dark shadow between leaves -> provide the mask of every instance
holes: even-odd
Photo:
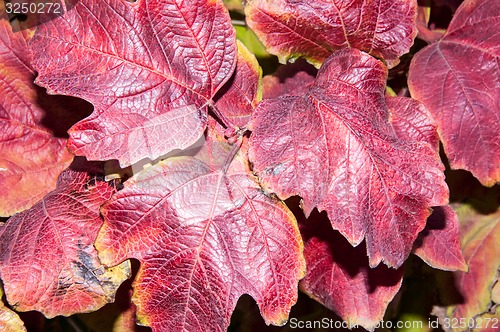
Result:
[[[75,124],[79,121],[89,116],[93,111],[93,105],[82,99],[73,97],[58,95],[48,95],[44,88],[38,87],[36,88],[37,96],[37,105],[44,111],[44,115],[40,124],[51,131],[55,137],[65,138],[69,138],[67,131]]]
[[[374,268],[370,268],[367,253],[365,241],[354,247],[337,231],[333,229],[325,211],[320,213],[315,208],[307,220],[299,207],[297,196],[285,201],[298,220],[303,240],[306,244],[312,238],[328,244],[329,252],[325,255],[331,255],[333,263],[339,267],[352,278],[362,272],[366,272],[369,289],[369,293],[373,293],[377,287],[389,287],[397,285],[400,282],[402,274],[402,268],[397,270],[388,267],[382,263]],[[399,270],[399,274],[395,272]]]
[[[446,225],[446,213],[443,207],[433,207],[432,215],[428,217],[425,228],[419,234],[413,245],[413,250],[419,248],[423,245],[424,239],[431,231],[436,230],[441,230],[445,229]]]
[[[440,144],[439,150],[441,159],[446,168],[445,170],[446,182],[448,185],[450,192],[450,203],[463,203],[471,205],[477,212],[484,215],[493,213],[500,208],[500,184],[497,184],[491,187],[485,187],[468,171],[460,169],[455,170],[451,168],[443,147],[442,143]]]
[[[275,332],[308,331],[321,332],[325,331],[356,332],[367,332],[361,328],[356,328],[351,330],[344,328],[335,328],[335,326],[341,326],[342,319],[330,310],[322,305],[318,302],[299,291],[298,301],[291,309],[288,323],[281,327],[275,326],[267,326],[260,314],[259,309],[254,299],[248,295],[241,296],[232,315],[228,332],[252,332],[256,331],[263,332]],[[325,324],[319,327],[314,327],[308,328],[304,325],[306,322],[315,323],[318,325],[327,321],[332,328],[326,328]]]
[[[135,305],[131,303],[132,290],[132,284],[139,269],[140,265],[139,261],[131,258],[132,277],[128,279],[119,287],[115,298],[115,302],[107,304],[103,308],[91,313],[75,315],[75,318],[79,320],[86,328],[85,332],[99,332],[112,331],[114,326],[118,319],[124,319],[124,315],[128,315],[125,318],[130,325],[133,326],[133,330],[128,330],[126,331],[144,332],[151,331],[151,328],[132,324],[135,320]]]

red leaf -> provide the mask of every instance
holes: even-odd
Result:
[[[250,120],[254,109],[259,101],[262,99],[262,70],[254,55],[247,49],[243,43],[237,41],[238,48],[237,65],[232,77],[219,92],[215,100],[215,105],[230,123],[238,127],[245,127]]]
[[[498,272],[500,267],[500,211],[487,215],[480,215],[468,206],[464,205],[456,208],[461,228],[461,239],[464,257],[469,267],[468,273],[462,272],[453,272],[454,282],[447,281],[440,291],[445,303],[451,303],[447,307],[443,307],[444,314],[449,318],[455,318],[468,320],[476,317],[476,327],[491,328],[493,324],[491,320],[487,327],[486,321],[481,319],[480,315],[487,312],[494,312],[492,300],[494,296],[493,289],[499,278]],[[450,301],[457,289],[461,297],[460,301]]]
[[[393,61],[403,54],[407,53],[417,32],[415,21],[417,9],[417,2],[412,0],[342,1],[318,0],[312,1],[270,0],[248,0],[245,9],[248,24],[256,33],[266,46],[268,51],[278,56],[281,62],[285,63],[287,59],[303,56],[313,63],[321,63],[334,51],[342,48],[351,47],[366,51],[373,55]]]
[[[367,329],[373,331],[375,327],[383,318],[388,305],[400,288],[403,277],[403,267],[396,270],[382,264],[374,269],[370,268],[364,244],[354,248],[337,232],[332,229],[326,218],[321,219],[316,214],[314,218],[309,218],[301,229],[305,243],[304,254],[307,266],[307,275],[300,283],[302,290],[336,313],[351,326],[361,325]]]
[[[47,114],[43,106],[44,101],[50,101],[49,97],[43,93],[32,83],[36,74],[29,64],[29,52],[22,33],[14,34],[7,20],[0,19],[0,92],[0,157],[0,216],[9,216],[30,207],[47,193],[55,188],[58,175],[71,163],[73,157],[66,148],[66,139],[56,137],[46,128],[42,124]],[[58,108],[57,104],[51,107]]]
[[[431,115],[427,109],[419,102],[411,98],[401,97],[386,97],[386,102],[389,109],[390,117],[390,121],[394,129],[396,134],[400,139],[404,140],[409,138],[416,141],[427,142],[437,152],[439,148],[439,138],[436,129],[437,127],[433,120]]]
[[[443,167],[435,148],[424,142],[415,141],[411,132],[404,140],[388,121],[389,114],[385,101],[384,93],[387,70],[381,62],[357,49],[339,51],[327,60],[319,72],[316,81],[304,96],[285,96],[278,99],[265,100],[255,109],[249,155],[260,181],[267,190],[276,193],[282,200],[294,195],[300,195],[303,199],[303,208],[308,216],[314,207],[327,211],[334,229],[338,229],[353,245],[358,245],[365,237],[372,268],[382,260],[390,266],[399,267],[407,257],[418,234],[424,227],[431,206],[447,204],[448,192],[444,180]]]
[[[130,275],[130,266],[128,261],[117,267],[106,269],[99,262],[93,244],[102,222],[99,213],[99,208],[112,194],[115,190],[104,182],[90,180],[86,173],[71,171],[64,171],[59,178],[57,188],[30,209],[11,217],[0,229],[0,272],[8,302],[18,311],[38,310],[48,317],[93,311],[114,300],[114,295],[118,286]]]
[[[428,218],[426,227],[419,235],[414,247],[414,253],[432,267],[444,270],[456,270],[467,271],[468,269],[462,254],[460,244],[460,234],[458,217],[451,206],[434,207],[432,215]]]
[[[419,6],[417,12],[417,17],[416,21],[418,33],[418,38],[419,38],[429,43],[435,42],[442,38],[445,32],[444,30],[440,29],[433,29],[429,27],[429,23],[431,8],[428,6]],[[431,2],[427,2],[428,4]]]
[[[300,96],[307,92],[314,81],[317,71],[313,66],[301,61],[295,62],[297,63],[280,66],[276,72],[271,75],[266,75],[263,79],[262,86],[263,84],[263,99],[277,98],[283,95],[291,95]]]
[[[154,331],[225,331],[229,324],[229,319],[239,297],[243,294],[249,294],[255,298],[267,324],[285,324],[291,306],[297,301],[297,282],[306,271],[302,254],[303,246],[293,214],[278,200],[265,195],[248,168],[245,156],[238,154],[224,174],[225,166],[219,167],[221,150],[226,152],[222,160],[227,157],[227,146],[217,146],[208,148],[215,163],[208,163],[193,157],[173,157],[146,169],[125,183],[125,189],[119,192],[101,209],[106,221],[95,243],[101,259],[106,265],[114,265],[131,256],[141,261],[141,269],[135,281],[133,301],[137,306],[139,322],[152,327]]]
[[[500,180],[500,111],[498,103],[500,76],[498,65],[500,53],[500,35],[497,22],[500,18],[500,5],[499,1],[479,0],[466,0],[458,10],[442,40],[425,48],[416,55],[412,61],[409,73],[409,87],[413,97],[423,102],[432,114],[437,124],[444,148],[453,169],[463,168],[470,171],[485,185],[490,186]]]
[[[37,83],[48,88],[50,92],[81,97],[93,103],[96,110],[91,116],[75,125],[70,131],[69,147],[76,154],[99,160],[118,159],[123,167],[147,157],[153,159],[175,149],[188,147],[200,138],[206,126],[207,116],[206,108],[215,94],[230,77],[234,69],[236,52],[235,35],[228,13],[221,1],[192,0],[181,2],[174,0],[142,0],[134,3],[120,0],[101,1],[93,0],[81,0],[62,17],[39,26],[31,43],[34,54],[34,65],[39,73]]]

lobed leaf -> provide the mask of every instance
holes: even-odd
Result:
[[[227,145],[216,144],[212,147],[209,142],[209,148],[201,152],[201,157],[175,157],[167,159],[139,173],[125,183],[125,188],[116,194],[102,209],[105,221],[95,244],[102,262],[108,265],[115,265],[129,257],[138,258],[142,265],[134,284],[133,302],[137,305],[137,317],[141,324],[151,326],[154,331],[225,331],[237,301],[242,294],[249,294],[256,299],[266,323],[280,325],[285,323],[290,309],[297,299],[297,283],[305,272],[302,240],[294,217],[282,202],[265,194],[248,168],[246,157],[240,152],[229,166],[224,162],[228,153]]]
[[[500,91],[500,72],[498,66],[500,51],[500,34],[498,30],[498,23],[500,19],[500,5],[499,1],[477,0],[467,0],[458,9],[444,37],[439,41],[428,46],[416,54],[411,63],[408,80],[411,95],[425,104],[435,119],[445,152],[453,169],[467,169],[485,185],[490,186],[500,181],[500,110],[498,102]]]
[[[448,192],[444,179],[443,170],[436,148],[425,142],[414,140],[415,133],[409,132],[406,138],[389,122],[389,114],[384,95],[387,69],[381,62],[361,51],[352,49],[336,52],[323,64],[314,83],[303,96],[287,96],[262,101],[255,111],[252,126],[249,156],[261,183],[267,191],[275,193],[282,199],[298,194],[303,200],[303,209],[308,216],[314,207],[327,212],[334,229],[339,230],[355,247],[365,238],[372,268],[383,260],[388,266],[399,267],[407,257],[418,234],[424,227],[431,206],[447,204]]]
[[[414,246],[414,253],[432,267],[444,270],[458,270],[467,272],[468,268],[461,251],[460,242],[460,236],[459,221],[455,212],[451,206],[442,206],[440,207],[434,207],[432,215],[427,220],[426,228],[421,232]]]
[[[57,189],[47,195],[30,209],[15,215],[0,227],[0,273],[5,289],[8,302],[18,311],[38,310],[49,318],[59,315],[69,316],[75,313],[94,311],[114,300],[115,293],[119,285],[130,276],[130,265],[128,261],[112,268],[105,268],[99,261],[93,243],[102,224],[98,209],[116,191],[106,183],[90,179],[87,173],[68,170],[62,173],[58,180]]]
[[[307,272],[305,277],[300,283],[301,289],[306,293],[340,316],[351,328],[359,324],[371,332],[383,318],[388,305],[400,289],[403,278],[403,268],[393,269],[383,265],[371,269],[366,253],[366,247],[362,245],[354,248],[337,232],[332,229],[327,220],[317,218],[312,221],[311,217],[301,228],[305,243],[304,254],[307,266]]]
[[[25,36],[21,33],[13,33],[8,21],[1,18],[4,14],[2,5],[0,9],[0,91],[0,154],[0,216],[8,216],[29,208],[46,194],[55,188],[57,177],[73,161],[73,156],[66,148],[66,139],[57,137],[44,125],[47,115],[47,106],[54,110],[61,106],[53,104],[45,105],[43,104],[55,101],[38,89],[33,83],[35,72],[30,65],[30,55],[26,43]]]
[[[283,64],[289,59],[294,59],[302,56],[315,64],[321,64],[333,52],[342,48],[356,48],[387,60],[394,60],[408,52],[417,33],[415,20],[417,12],[417,1],[405,0],[378,0],[374,1],[352,0],[348,1],[334,0],[299,1],[287,0],[247,0],[245,8],[247,23],[256,33],[263,42],[270,53],[277,55]]]
[[[446,317],[468,320],[472,318],[480,318],[481,315],[494,310],[492,299],[494,299],[493,287],[498,281],[498,272],[500,268],[500,211],[487,215],[480,215],[468,206],[464,205],[456,208],[461,227],[461,239],[464,258],[469,267],[469,272],[453,272],[454,286],[459,291],[461,298],[459,302],[446,300],[452,296],[452,291],[449,287],[449,281],[441,289],[441,295],[447,303],[452,303],[442,308]],[[483,321],[476,326],[487,327]],[[454,330],[458,330],[458,326]]]
[[[135,2],[120,0],[101,1],[93,0],[81,0],[63,16],[38,27],[35,36],[30,44],[34,54],[34,66],[39,73],[36,83],[47,88],[50,92],[80,97],[93,103],[96,109],[91,116],[72,127],[70,133],[69,148],[74,153],[95,160],[119,159],[121,166],[127,166],[145,158],[154,159],[175,149],[182,149],[194,144],[201,136],[207,124],[207,106],[215,94],[231,76],[236,62],[236,50],[235,35],[228,13],[222,2],[218,0],[139,0]]]
[[[262,70],[254,55],[238,40],[237,42],[238,48],[238,52],[236,68],[231,78],[226,84],[218,93],[215,98],[215,106],[232,125],[239,127],[245,127],[250,120],[254,109],[258,103],[262,98]]]

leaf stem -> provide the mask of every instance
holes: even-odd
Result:
[[[215,114],[227,129],[234,129],[236,132],[239,128],[232,123],[218,108],[212,100],[211,99],[208,103],[209,107],[212,109]]]
[[[244,137],[240,136],[232,147],[223,164],[222,169],[223,174],[226,174],[228,169],[232,162],[234,158],[242,146],[243,138]]]

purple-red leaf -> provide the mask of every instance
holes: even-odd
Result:
[[[64,171],[59,178],[57,188],[30,209],[11,217],[0,229],[0,272],[8,302],[18,311],[38,310],[49,318],[58,315],[70,315],[75,313],[93,311],[114,300],[114,295],[118,287],[130,275],[130,266],[128,261],[114,268],[106,268],[100,264],[93,243],[102,224],[98,209],[116,191],[106,183],[93,180],[84,172]]]
[[[456,214],[450,206],[433,207],[433,213],[427,220],[426,227],[419,235],[414,247],[414,253],[421,258],[432,267],[447,270],[458,270],[467,271],[467,266],[461,253],[460,242],[459,223]],[[397,135],[402,139],[409,137],[417,141],[426,142],[437,151],[439,147],[439,138],[436,130],[436,126],[433,121],[430,114],[424,106],[414,99],[402,97],[387,97],[386,102],[390,112],[390,121]]]
[[[360,325],[369,330],[373,331],[377,323],[382,320],[387,307],[400,288],[403,277],[403,268],[393,269],[381,264],[375,268],[370,268],[364,244],[354,248],[337,232],[332,229],[326,218],[321,219],[315,214],[316,219],[309,218],[301,228],[305,243],[304,254],[307,266],[307,272],[305,277],[300,283],[301,289],[309,295],[336,313],[351,326]]]
[[[262,86],[263,84],[263,99],[277,98],[283,95],[293,95],[300,96],[307,92],[314,81],[317,71],[314,67],[302,61],[297,61],[295,64],[281,65],[276,72],[271,75],[266,75],[263,79]]]
[[[30,207],[47,193],[55,188],[58,175],[72,162],[73,156],[66,148],[66,139],[55,137],[51,131],[43,126],[47,114],[42,105],[44,101],[51,100],[33,84],[35,73],[29,64],[29,53],[23,33],[13,33],[8,21],[1,18],[3,8],[0,8],[0,156],[0,216],[9,216]],[[58,108],[57,104],[49,107]]]
[[[217,108],[232,125],[239,127],[245,127],[250,120],[254,109],[259,101],[262,99],[262,70],[254,55],[247,49],[243,43],[237,41],[238,48],[237,65],[232,77],[219,92],[215,100],[215,105]]]
[[[353,245],[358,245],[365,237],[371,266],[375,266],[382,260],[390,266],[399,267],[407,257],[418,234],[424,227],[431,206],[447,204],[448,192],[444,179],[443,168],[436,149],[428,143],[415,140],[413,132],[408,133],[406,138],[391,125],[384,94],[387,69],[381,62],[361,51],[351,49],[337,52],[324,63],[315,82],[306,94],[299,96],[286,96],[262,101],[255,111],[252,123],[253,132],[250,141],[250,158],[262,185],[270,192],[274,192],[282,199],[295,195],[301,195],[305,212],[308,216],[314,207],[327,211],[334,229],[338,229]]]
[[[412,0],[379,0],[373,1],[355,0],[351,1],[331,0],[300,1],[286,0],[248,0],[245,9],[248,24],[256,33],[270,52],[278,56],[283,63],[288,59],[303,56],[313,63],[320,64],[335,50],[350,47],[359,49],[387,60],[394,60],[403,54],[407,53],[417,32],[415,21],[417,9],[417,2]]]
[[[493,330],[494,319],[488,323],[479,316],[485,313],[495,311],[493,300],[497,300],[493,287],[499,283],[500,259],[500,211],[487,215],[481,215],[465,204],[456,208],[461,228],[461,240],[464,258],[469,267],[468,273],[462,272],[453,272],[453,282],[447,281],[440,290],[441,296],[449,305],[435,310],[450,319],[463,319],[467,321],[475,320],[475,326],[482,327],[481,331]],[[459,301],[453,300],[453,294],[458,290],[460,297]],[[458,325],[452,331],[463,331]],[[498,330],[498,319],[496,326]]]
[[[500,87],[500,71],[498,65],[500,53],[500,33],[498,27],[500,20],[500,2],[487,0],[467,0],[461,5],[442,40],[425,48],[416,55],[412,61],[409,73],[409,87],[413,97],[423,102],[432,114],[438,126],[438,130],[452,169],[462,168],[470,171],[485,185],[490,186],[500,180],[500,108],[499,103]]]
[[[434,207],[432,215],[428,218],[426,227],[420,234],[415,244],[414,253],[432,267],[444,270],[456,270],[467,271],[467,265],[462,254],[460,244],[460,234],[458,217],[451,206],[443,206],[439,207]]]
[[[438,151],[439,147],[439,139],[435,124],[429,111],[419,102],[411,98],[401,97],[386,97],[386,103],[389,110],[389,118],[397,136],[404,140],[409,138],[416,141],[427,142],[430,147]]]
[[[302,240],[293,215],[280,200],[266,196],[249,169],[243,152],[236,155],[226,172],[227,165],[224,161],[229,153],[228,146],[215,146],[203,151],[201,159],[193,157],[172,157],[144,170],[125,183],[125,189],[117,193],[102,209],[105,222],[95,243],[102,262],[108,265],[116,265],[130,256],[141,260],[141,268],[134,284],[133,302],[137,305],[138,322],[152,327],[154,331],[225,331],[237,301],[242,294],[250,294],[257,302],[267,324],[281,325],[286,322],[290,308],[296,301],[298,280],[305,274]],[[208,163],[200,159],[214,161]]]
[[[208,105],[215,94],[230,77],[234,69],[236,54],[235,34],[227,11],[221,1],[191,0],[187,1],[169,0],[141,0],[134,2],[119,0],[100,1],[96,0],[79,0],[75,7],[64,15],[39,27],[30,45],[34,54],[34,66],[39,73],[37,83],[47,88],[50,92],[81,97],[93,103],[96,109],[90,117],[76,124],[70,131],[69,147],[76,154],[99,160],[118,159],[123,167],[145,158],[154,159],[174,149],[188,147],[200,138],[206,126]]]

